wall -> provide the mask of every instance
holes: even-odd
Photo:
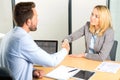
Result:
[[[113,22],[113,26],[115,34],[115,40],[119,41],[118,42],[117,52],[116,56],[116,60],[119,61],[120,61],[120,57],[119,52],[120,54],[120,48],[119,50],[120,46],[120,34],[119,36],[120,28],[120,20],[119,22],[120,18],[120,0],[110,0],[110,9],[112,17]]]
[[[0,14],[0,33],[4,33],[5,34],[13,27],[12,14],[11,0],[1,0],[0,5],[0,11],[1,9]]]
[[[3,36],[5,34],[13,27],[12,14],[11,0],[1,0],[0,5],[0,11],[1,9],[0,14],[0,37],[3,33]],[[0,38],[0,42],[1,44],[1,39],[3,38]],[[7,3],[6,4],[6,2],[7,2]]]
[[[38,14],[38,27],[37,31],[29,33],[32,35],[33,39],[48,40],[46,39],[53,40],[58,40],[59,44],[59,49],[61,45],[61,41],[64,37],[64,36],[68,34],[68,0],[15,0],[16,2],[17,3],[21,1],[34,1],[36,3],[36,7]]]

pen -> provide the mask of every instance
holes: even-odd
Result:
[[[76,71],[78,69],[75,69],[68,71],[68,73],[71,72]]]

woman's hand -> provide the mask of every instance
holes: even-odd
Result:
[[[71,57],[77,57],[75,58],[85,57],[85,53],[80,53],[82,54],[74,54],[68,55]]]
[[[64,40],[62,43],[62,48],[65,48],[68,52],[69,53],[70,48],[68,40]]]

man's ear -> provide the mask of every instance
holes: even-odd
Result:
[[[26,22],[26,25],[30,26],[31,24],[31,20],[29,18]]]

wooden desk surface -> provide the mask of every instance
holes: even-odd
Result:
[[[83,58],[75,58],[67,56],[66,57],[63,61],[62,61],[60,65],[70,66],[82,69],[95,71],[96,72],[91,78],[91,80],[120,80],[120,69],[115,75],[114,73],[102,72],[93,70],[102,62],[91,60],[90,60]],[[56,68],[57,67],[50,68],[52,67],[47,67],[35,66],[35,68],[44,70],[45,71],[45,75],[46,74]],[[48,78],[44,77],[41,79],[32,79],[35,80],[55,80],[53,79]],[[72,80],[74,79],[69,79]]]

